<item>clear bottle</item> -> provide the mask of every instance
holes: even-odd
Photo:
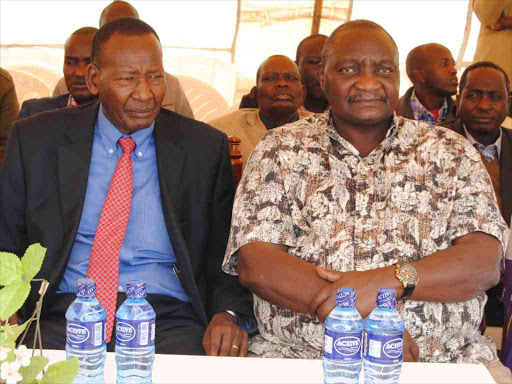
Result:
[[[350,288],[340,288],[337,292],[336,306],[326,319],[325,324],[325,341],[323,355],[324,384],[341,383],[345,384],[358,383],[362,362],[362,348],[363,320],[359,313],[355,307],[356,299],[356,292]]]
[[[72,384],[83,384],[87,383],[94,384],[99,383],[103,384],[104,380],[104,365],[106,354],[105,327],[106,311],[96,297],[96,284],[94,280],[90,279],[81,279],[77,281],[76,290],[77,299],[70,305],[65,314],[67,322],[66,329],[66,351],[67,359],[77,356],[80,366],[79,370]]]
[[[365,383],[369,384],[378,383],[398,383],[400,375],[403,357],[403,348],[404,322],[395,308],[396,304],[396,295],[394,291],[390,289],[380,289],[377,296],[377,307],[370,313],[365,322],[365,341],[364,364],[364,371]]]
[[[141,280],[133,280],[127,282],[126,299],[116,313],[116,338],[115,353],[117,368],[117,384],[152,384],[152,368],[154,359],[155,349],[154,343],[155,337],[155,323],[156,315],[152,307],[146,299],[146,283]]]

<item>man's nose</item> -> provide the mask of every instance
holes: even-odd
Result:
[[[455,64],[454,63],[449,65],[449,73],[451,74],[455,74],[456,76],[457,72],[457,69]]]
[[[275,85],[277,86],[275,87],[289,87],[289,80],[286,79],[285,76],[281,75],[279,75]]]
[[[81,77],[85,77],[86,75],[86,69],[88,65],[87,63],[81,62],[77,65],[77,67],[75,72],[75,76]]]
[[[147,78],[143,77],[139,78],[141,79],[138,79],[136,87],[134,92],[133,93],[133,97],[138,100],[142,101],[146,101],[152,99],[153,97],[149,83]]]
[[[491,109],[492,105],[491,103],[488,95],[484,94],[481,98],[478,104],[478,108],[481,110],[485,110],[486,111],[490,109]]]
[[[372,71],[368,70],[363,70],[359,75],[355,84],[356,89],[368,92],[372,92],[377,90],[381,88],[381,84],[376,75]]]

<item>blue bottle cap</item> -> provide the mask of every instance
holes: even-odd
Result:
[[[356,302],[356,292],[351,288],[339,288],[337,291],[336,304],[337,306],[348,307],[354,307]]]
[[[92,298],[96,297],[96,284],[95,280],[87,278],[85,278],[77,280],[76,287],[76,293],[77,297],[82,298]]]
[[[395,308],[396,304],[396,295],[393,289],[380,289],[377,295],[377,306],[380,308]]]
[[[146,282],[143,280],[131,280],[127,282],[126,296],[129,298],[134,298],[136,299],[141,298],[145,298],[147,294],[146,286]]]

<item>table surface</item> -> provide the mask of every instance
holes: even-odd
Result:
[[[323,383],[322,364],[320,360],[283,359],[243,358],[170,355],[156,355],[153,371],[153,384],[176,383],[293,383]],[[450,383],[471,384],[496,383],[484,365],[471,364],[453,364],[403,363],[400,383],[418,384],[423,383]],[[115,383],[116,375],[115,357],[113,353],[107,353],[105,372],[105,384]],[[65,359],[65,351],[47,350],[43,354],[49,358],[51,363]],[[359,383],[363,383],[363,375],[361,374]]]

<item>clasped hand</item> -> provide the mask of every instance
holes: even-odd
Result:
[[[362,271],[341,272],[325,269],[317,265],[317,272],[320,277],[331,283],[327,286],[319,291],[311,301],[308,311],[312,318],[318,318],[323,324],[329,314],[336,305],[336,293],[339,288],[348,287],[352,288],[357,292],[356,306],[362,317],[365,319],[376,306],[376,298],[378,289],[373,282],[376,281],[376,270]],[[404,361],[418,361],[419,353],[419,349],[416,343],[407,330],[404,331],[404,348],[403,353]]]

